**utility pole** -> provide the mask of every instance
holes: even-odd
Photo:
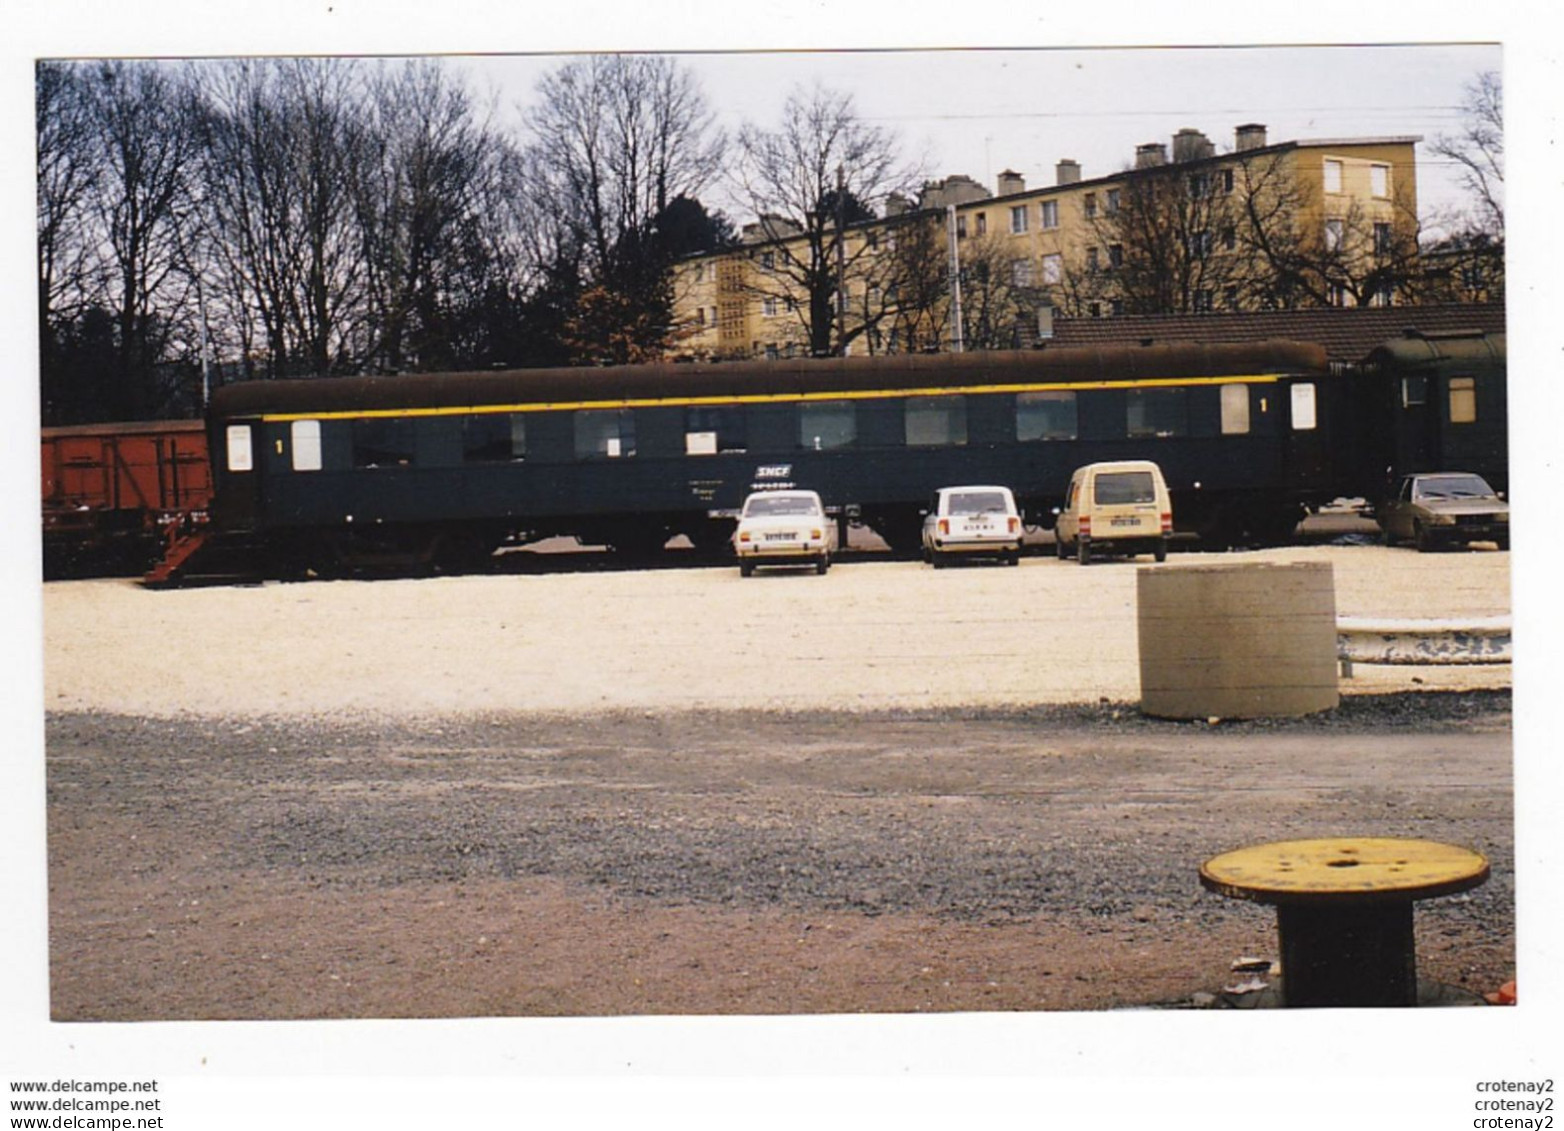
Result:
[[[960,265],[957,229],[956,205],[947,205],[947,220],[949,255],[949,279],[951,322],[950,334],[953,353],[963,352],[963,332],[962,327]]]
[[[847,282],[845,276],[845,178],[843,166],[839,163],[837,168],[836,187],[836,215],[837,237],[836,242],[837,306],[836,319],[839,351],[843,357],[847,355],[846,328],[847,294]]]

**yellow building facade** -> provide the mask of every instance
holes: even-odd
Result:
[[[916,202],[892,200],[882,218],[827,232],[826,262],[833,270],[831,353],[853,354],[1026,346],[1048,337],[1053,317],[1393,304],[1405,298],[1417,257],[1416,136],[1267,142],[1263,125],[1238,126],[1232,146],[1222,153],[1198,130],[1181,130],[1170,141],[1139,146],[1132,165],[1112,175],[1086,179],[1072,159],[1057,162],[1053,185],[1031,188],[1013,171],[999,174],[993,192],[962,175],[925,185]],[[699,360],[809,355],[809,296],[798,275],[809,242],[799,225],[779,217],[763,217],[746,226],[739,247],[682,261],[673,271],[674,335],[669,357]]]

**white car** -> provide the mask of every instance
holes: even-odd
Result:
[[[1011,490],[1001,486],[978,485],[941,488],[930,502],[923,526],[922,536],[923,558],[939,569],[954,557],[994,557],[1010,565],[1018,564],[1022,538],[1022,522]]]
[[[745,500],[732,540],[742,576],[749,577],[759,565],[813,565],[819,574],[827,573],[836,542],[834,522],[826,515],[820,496],[812,490],[777,490],[752,493]]]

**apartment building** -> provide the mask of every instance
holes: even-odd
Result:
[[[796,357],[812,353],[810,326],[830,321],[829,352],[854,354],[1025,346],[1050,337],[1054,316],[1088,317],[1395,304],[1404,298],[1417,261],[1416,136],[1367,137],[1270,143],[1264,125],[1243,124],[1223,152],[1200,130],[1181,129],[1169,141],[1141,144],[1124,169],[1091,178],[1072,158],[1058,160],[1050,186],[1030,186],[1013,170],[1000,173],[992,190],[961,174],[925,185],[915,201],[892,198],[877,219],[827,230],[828,249],[815,242],[816,267],[831,270],[830,294],[811,297],[798,268],[807,258],[808,233],[793,219],[766,215],[745,226],[738,248],[685,260],[674,271],[675,358]]]

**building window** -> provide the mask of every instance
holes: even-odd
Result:
[[[1125,309],[1124,300],[1116,298],[1110,301],[1110,311],[1113,316],[1123,316]]]
[[[958,238],[965,238],[967,235],[967,219],[965,215],[956,215],[956,233]]]
[[[1250,401],[1249,386],[1245,384],[1222,385],[1220,397],[1221,427],[1222,434],[1246,434],[1250,432]]]
[[[1292,428],[1296,431],[1305,431],[1314,430],[1317,425],[1316,398],[1316,388],[1312,382],[1294,384],[1291,388],[1291,406]]]
[[[904,408],[905,441],[908,446],[957,446],[967,444],[966,398],[962,396],[943,396],[910,397],[906,400]]]
[[[575,454],[578,459],[619,458],[634,456],[636,448],[636,438],[634,412],[628,409],[609,409],[605,410],[579,410],[574,413]]]
[[[1213,309],[1213,293],[1211,289],[1205,288],[1196,291],[1193,297],[1193,308],[1196,313],[1210,313]]]
[[[1109,214],[1116,214],[1120,209],[1121,189],[1113,188],[1106,191],[1106,212]]]
[[[768,318],[774,318],[777,314],[778,306],[777,299],[773,297],[769,297],[762,300],[762,316]]]
[[[1325,246],[1326,252],[1335,252],[1341,249],[1344,236],[1344,222],[1340,219],[1327,219],[1324,226]]]
[[[353,420],[351,426],[352,464],[358,468],[397,466],[411,465],[414,457],[414,432],[412,419],[404,418],[365,418]],[[304,424],[312,422],[300,421],[295,423]],[[315,458],[318,465],[319,454]]]
[[[1037,308],[1036,312],[1037,324],[1037,337],[1041,340],[1048,340],[1054,337],[1054,324],[1055,308],[1049,304]]]
[[[1229,285],[1224,288],[1224,306],[1231,311],[1236,311],[1238,308],[1238,288],[1233,285]]]
[[[1477,419],[1477,410],[1474,378],[1469,376],[1450,377],[1448,388],[1449,412],[1451,424],[1474,423]]]
[[[856,443],[856,408],[852,401],[807,402],[799,407],[799,447],[817,451],[849,447]]]
[[[1189,237],[1189,254],[1192,259],[1203,259],[1209,255],[1211,248],[1211,237],[1208,231],[1202,230],[1191,233]]]
[[[1084,214],[1087,219],[1094,219],[1097,214],[1097,199],[1095,193],[1087,193],[1084,197],[1083,206]]]
[[[1326,159],[1323,165],[1324,192],[1338,194],[1343,191],[1343,164],[1340,160]]]
[[[1026,287],[1032,285],[1032,262],[1028,259],[1014,259],[1011,263],[1011,285],[1017,287]]]
[[[469,416],[463,420],[463,460],[469,463],[511,462],[523,460],[526,454],[526,417],[519,413],[491,414]]]
[[[1390,166],[1381,164],[1372,164],[1370,170],[1371,194],[1377,198],[1388,198],[1390,194]]]
[[[1054,200],[1042,201],[1040,206],[1042,225],[1043,229],[1053,229],[1059,227],[1058,210],[1058,203]]]
[[[1235,172],[1231,169],[1222,170],[1221,176],[1222,180],[1222,190],[1224,194],[1231,194],[1235,188]]]
[[[1393,236],[1392,225],[1387,222],[1377,222],[1373,225],[1375,253],[1381,255],[1389,255],[1393,250]]]
[[[248,472],[253,470],[253,452],[251,427],[247,425],[228,425],[225,432],[228,470],[232,472]]]
[[[1117,268],[1123,266],[1123,250],[1122,245],[1114,244],[1109,246],[1108,251],[1109,265],[1113,268]]]
[[[986,213],[980,211],[976,216],[976,234],[980,236],[986,234],[987,227],[986,222]]]
[[[1222,230],[1222,245],[1224,250],[1231,251],[1236,249],[1236,228],[1232,225],[1226,225]]]
[[[1088,271],[1094,273],[1100,270],[1099,249],[1095,247],[1086,249],[1086,266]]]
[[[1076,394],[1071,391],[1043,391],[1018,394],[1016,400],[1016,440],[1022,441],[1073,440],[1077,438],[1078,420]]]
[[[1189,174],[1188,181],[1189,196],[1194,199],[1201,199],[1209,193],[1209,179],[1206,173]]]
[[[1103,310],[1101,301],[1093,301],[1088,304],[1088,314],[1090,318],[1099,319],[1103,316]]]
[[[1330,283],[1327,287],[1327,302],[1329,306],[1341,308],[1347,306],[1347,294],[1345,286],[1339,283]]]
[[[1057,253],[1042,256],[1042,281],[1044,285],[1057,285],[1061,283],[1063,274],[1062,255]]]
[[[1181,436],[1187,434],[1187,390],[1179,388],[1128,389],[1126,409],[1126,433],[1131,438],[1164,438]]]
[[[1028,210],[1026,205],[1010,207],[1010,231],[1015,234],[1025,233],[1028,229]]]
[[[768,270],[773,269],[775,262],[774,253],[770,251],[766,251],[761,254],[761,268]]]

